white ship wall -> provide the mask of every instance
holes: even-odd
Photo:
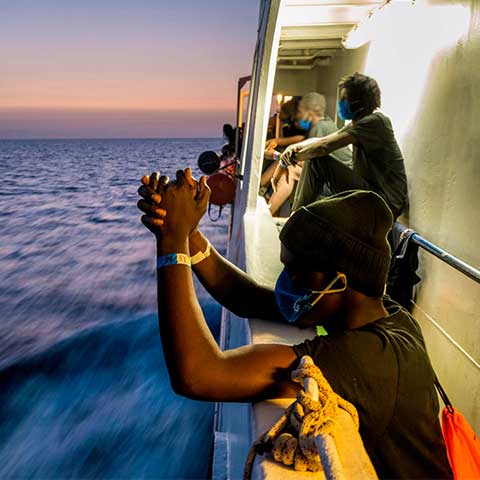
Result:
[[[275,90],[290,94],[301,94],[314,89],[327,95],[327,112],[334,117],[336,84],[341,76],[359,70],[376,78],[382,91],[382,111],[391,118],[405,157],[410,193],[410,212],[403,220],[428,239],[477,268],[480,261],[480,2],[418,2],[414,8],[406,3],[398,8],[387,7],[376,22],[368,45],[356,50],[346,52],[330,67],[321,67],[309,72],[280,71],[277,77]],[[423,279],[417,293],[415,315],[422,325],[434,366],[452,401],[466,416],[478,433],[480,426],[480,286],[429,254],[421,252],[420,274]]]
[[[410,202],[409,225],[433,242],[477,268],[480,264],[480,142],[480,2],[446,2],[425,6],[420,15],[396,15],[384,21],[372,41],[366,58],[365,73],[377,79],[382,91],[383,103],[382,110],[391,118],[405,157],[409,186]],[[480,286],[429,254],[421,253],[420,275],[424,278],[417,295],[415,315],[422,325],[434,366],[451,399],[467,417],[476,430],[480,433],[480,370],[440,331],[439,326],[476,361],[480,364]]]

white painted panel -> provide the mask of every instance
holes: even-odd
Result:
[[[480,142],[480,13],[480,3],[459,1],[443,2],[418,1],[416,5],[390,6],[372,35],[364,72],[377,79],[382,93],[382,110],[390,117],[404,153],[409,185],[410,211],[405,220],[424,237],[477,268],[480,264]],[[421,275],[423,279],[416,302],[427,316],[417,309],[414,314],[421,320],[432,361],[448,393],[480,434],[480,372],[428,319],[427,315],[436,322],[476,360],[480,361],[480,286],[429,255],[422,253]]]

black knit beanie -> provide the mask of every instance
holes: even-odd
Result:
[[[286,223],[280,234],[280,240],[290,252],[303,263],[310,265],[312,271],[337,271],[345,273],[349,287],[371,297],[379,297],[383,295],[389,268],[391,252],[387,237],[393,222],[393,215],[385,202],[376,192],[356,190],[343,192],[313,203],[296,211]]]

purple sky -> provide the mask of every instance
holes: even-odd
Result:
[[[223,0],[179,0],[172,2],[164,0],[0,0],[0,138],[177,137],[220,136],[222,123],[234,121],[236,82],[238,77],[250,74],[258,17],[258,0],[227,1]]]

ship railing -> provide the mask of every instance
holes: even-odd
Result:
[[[431,242],[426,239],[417,233],[413,233],[409,240],[427,252],[433,255],[476,282],[480,284],[480,270],[470,265]]]

